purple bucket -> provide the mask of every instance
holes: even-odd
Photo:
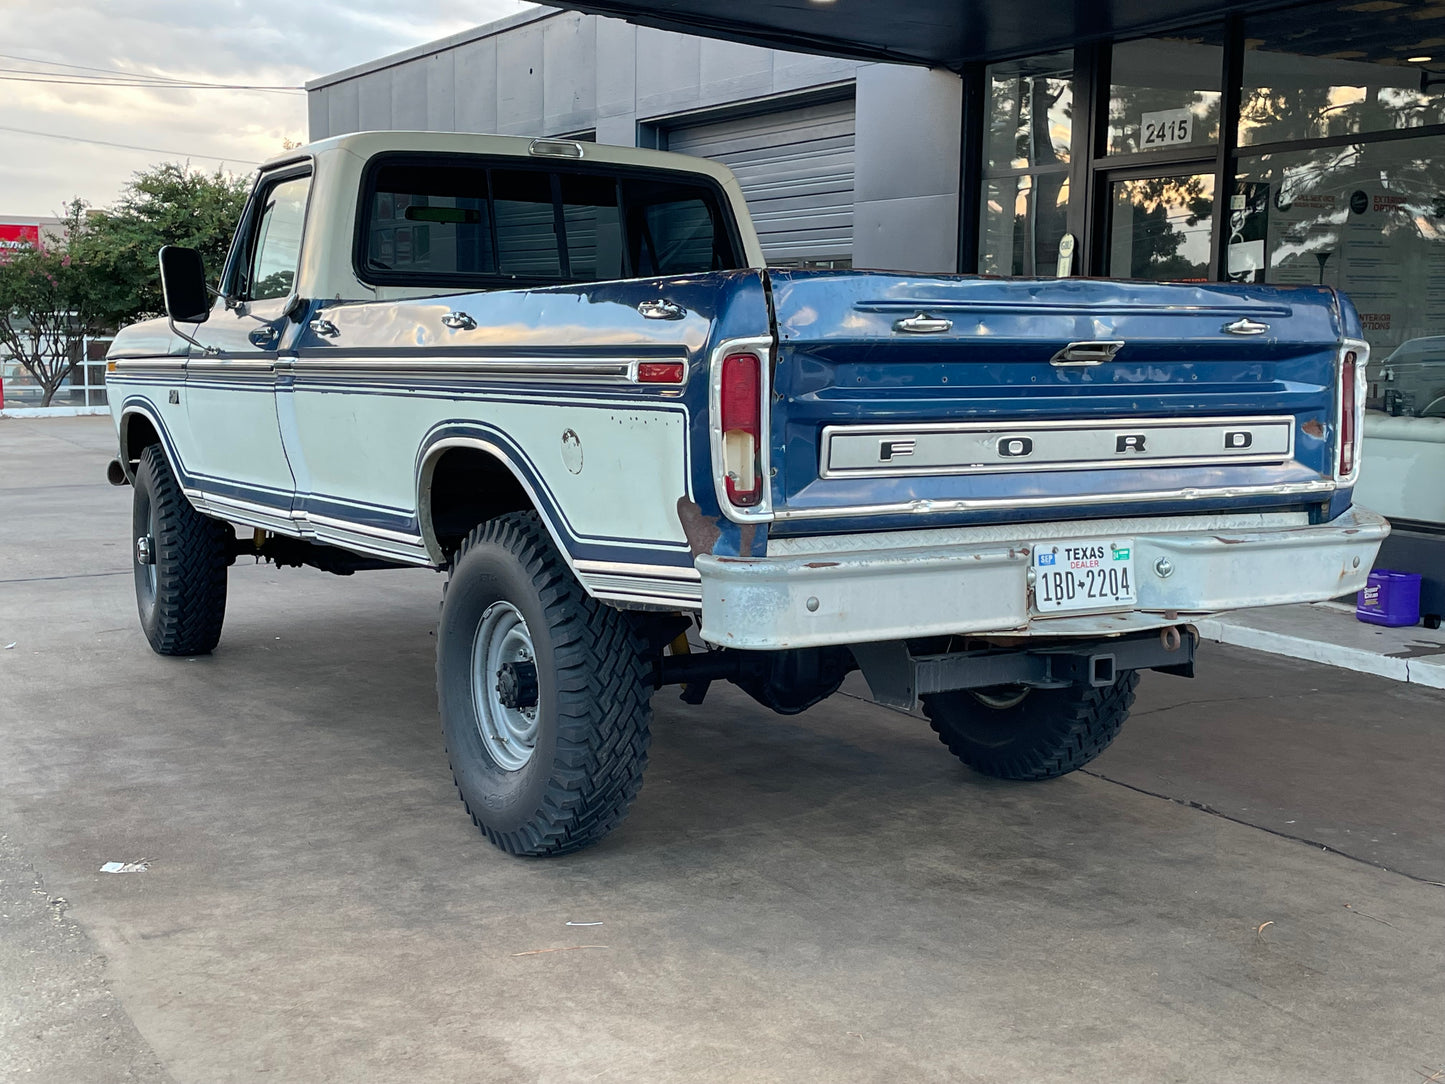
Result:
[[[1357,593],[1356,618],[1363,622],[1392,627],[1414,626],[1420,621],[1419,600],[1422,578],[1420,574],[1389,570],[1375,570],[1370,573],[1366,587]]]

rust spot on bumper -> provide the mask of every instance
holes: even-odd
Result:
[[[693,557],[711,553],[721,534],[721,530],[715,518],[704,515],[698,505],[684,495],[677,500],[676,509]]]
[[[825,561],[808,562],[803,566],[807,568],[817,569],[835,567],[839,566],[839,562]]]

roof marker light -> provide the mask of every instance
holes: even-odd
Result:
[[[582,145],[577,141],[536,138],[532,140],[528,148],[529,154],[535,155],[561,157],[579,159],[584,157],[584,151]]]

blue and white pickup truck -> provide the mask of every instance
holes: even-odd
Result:
[[[736,181],[724,167],[689,157],[557,140],[392,132],[348,135],[300,148],[262,168],[212,302],[196,252],[161,251],[168,317],[122,330],[109,354],[109,389],[121,449],[110,478],[134,485],[134,565],[141,620],[152,648],[165,656],[211,652],[221,636],[228,566],[241,555],[346,573],[377,567],[428,566],[449,572],[438,635],[438,699],[454,776],[472,817],[507,852],[556,855],[593,843],[619,823],[642,783],[652,691],[674,683],[696,704],[712,681],[729,680],[780,713],[800,712],[831,694],[858,668],[879,701],[922,708],[949,749],[973,768],[1002,778],[1041,779],[1071,771],[1101,752],[1126,719],[1140,670],[1192,673],[1195,616],[1241,607],[1329,599],[1361,587],[1388,528],[1379,516],[1351,507],[1367,348],[1350,302],[1328,289],[767,269]]]

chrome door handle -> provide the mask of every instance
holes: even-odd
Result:
[[[1246,316],[1223,326],[1222,331],[1226,333],[1251,336],[1263,334],[1270,330],[1270,325],[1266,323],[1255,321]]]
[[[339,329],[334,323],[323,317],[317,317],[310,322],[308,326],[316,335],[326,337],[335,337],[339,335]]]
[[[666,299],[649,300],[637,304],[637,310],[644,318],[672,320],[682,319],[688,311],[681,305]]]
[[[266,324],[252,330],[248,335],[248,339],[253,346],[264,349],[273,346],[279,338],[279,329],[273,325]]]
[[[477,324],[476,320],[467,313],[460,311],[451,311],[441,317],[441,322],[444,326],[456,330],[470,330],[476,328]]]
[[[1107,340],[1103,341],[1088,341],[1069,343],[1049,359],[1051,365],[1086,367],[1096,366],[1112,360],[1126,343],[1122,340]]]
[[[920,334],[941,333],[949,331],[953,326],[951,320],[943,318],[933,318],[922,312],[913,316],[896,320],[893,324],[893,331]]]

